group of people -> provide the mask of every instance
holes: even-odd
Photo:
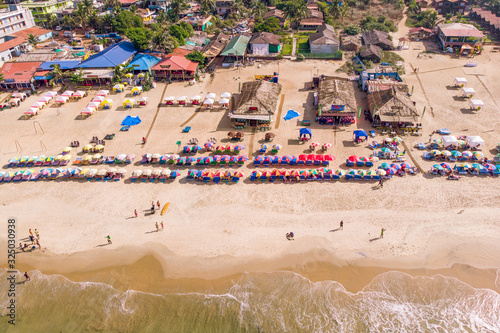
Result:
[[[29,229],[29,237],[31,244],[32,245],[28,245],[27,243],[22,244],[20,241],[19,246],[19,248],[24,252],[31,247],[32,250],[36,248],[37,245],[41,250],[41,246],[39,240],[40,240],[40,236],[38,231],[36,228],[34,232],[31,230],[33,229]]]

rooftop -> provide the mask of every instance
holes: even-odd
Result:
[[[254,33],[249,43],[252,44],[266,44],[279,45],[281,36],[272,33],[266,32],[257,32],[259,33]]]
[[[56,64],[60,65],[60,68],[64,70],[68,70],[77,68],[81,61],[79,60],[54,60],[56,61],[51,61],[43,62],[39,68],[39,70],[52,70],[51,66]]]
[[[122,41],[112,45],[100,52],[91,56],[80,64],[79,67],[84,68],[106,68],[115,67],[121,64],[123,64],[128,60],[134,56],[137,51],[131,42],[127,41]]]
[[[309,39],[310,43],[315,44],[338,44],[339,40],[337,36],[333,27],[333,26],[327,24],[323,24],[318,28],[318,32],[314,33],[309,36]]]
[[[48,33],[52,31],[38,27],[30,28],[15,32],[7,36],[14,37],[14,38],[0,44],[0,52],[4,51],[17,46],[25,42],[27,42],[29,33],[38,37]]]
[[[142,53],[138,53],[134,58],[129,64],[128,67],[132,67],[134,71],[135,70],[147,71],[153,67],[159,62],[161,61],[161,58],[148,54]]]
[[[392,48],[393,47],[393,43],[392,42],[389,38],[389,34],[381,31],[375,30],[371,30],[364,33],[363,33],[362,37],[365,44],[366,45],[376,44],[380,45],[381,44],[386,45]]]
[[[219,33],[217,36],[213,37],[210,41],[204,48],[202,52],[203,52],[206,57],[215,57],[221,53],[221,51],[225,48],[229,41],[230,36],[223,33]]]
[[[239,35],[237,36],[232,38],[221,54],[222,56],[237,55],[243,56],[245,53],[248,44],[250,40],[250,37],[243,35]]]
[[[471,37],[482,38],[486,36],[475,27],[471,24],[457,23],[449,23],[445,24],[439,24],[438,26],[445,36],[458,37]]]
[[[333,78],[327,78],[324,80],[320,80],[318,91],[318,105],[323,105],[322,112],[323,114],[328,112],[331,105],[345,105],[344,110],[334,112],[342,112],[349,113],[356,112],[357,108],[353,83],[349,81]]]
[[[41,62],[6,62],[2,67],[0,71],[3,75],[4,79],[4,82],[10,82],[25,83],[30,81],[37,69],[41,64]]]
[[[247,116],[252,115],[273,115],[276,109],[279,96],[282,88],[280,84],[261,80],[257,80],[255,81],[242,83],[241,93],[237,103],[236,109],[233,113],[233,115],[243,115]]]
[[[152,67],[152,70],[177,70],[196,71],[198,64],[197,62],[193,62],[187,59],[183,56],[176,55],[172,55],[162,60]]]
[[[373,112],[380,117],[381,121],[392,122],[414,122],[418,120],[419,115],[408,94],[408,89],[407,85],[401,85],[399,86],[394,86],[389,89],[377,91],[375,91],[367,95],[369,108]]]
[[[271,17],[275,17],[281,20],[285,20],[286,17],[285,16],[284,12],[278,9],[273,9],[264,14],[263,19],[266,20],[266,19]]]

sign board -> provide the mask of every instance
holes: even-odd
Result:
[[[331,105],[331,110],[334,111],[341,111],[345,110],[345,105]]]

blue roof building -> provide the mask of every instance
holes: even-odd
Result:
[[[44,70],[42,71],[50,70],[54,69],[50,66],[55,65],[60,65],[61,70],[71,70],[79,67],[78,65],[80,64],[81,60],[54,60],[56,61],[51,61],[43,62],[38,69],[39,70]]]
[[[124,64],[134,56],[138,52],[130,41],[122,41],[108,47],[102,51],[89,57],[89,58],[85,60],[80,63],[79,68],[113,68],[119,65]]]
[[[134,58],[134,59],[130,62],[128,67],[132,67],[133,69],[134,74],[136,74],[140,72],[143,72],[150,71],[152,67],[156,65],[161,59],[161,58],[148,54],[142,53],[138,53]]]

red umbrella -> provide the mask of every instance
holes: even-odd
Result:
[[[351,155],[353,156],[348,157],[348,160],[352,162],[356,162],[359,161],[359,157],[355,155]]]
[[[271,175],[275,176],[277,177],[281,175],[281,172],[279,170],[275,169],[273,171],[272,169]]]
[[[324,160],[329,161],[333,161],[335,158],[331,155],[324,155]]]
[[[312,154],[311,154],[307,156],[307,160],[310,161],[314,161],[316,159],[316,155]]]
[[[306,161],[307,159],[307,155],[299,155],[299,160],[302,161]]]
[[[316,155],[315,158],[317,161],[323,161],[324,160],[324,156],[322,155]]]

